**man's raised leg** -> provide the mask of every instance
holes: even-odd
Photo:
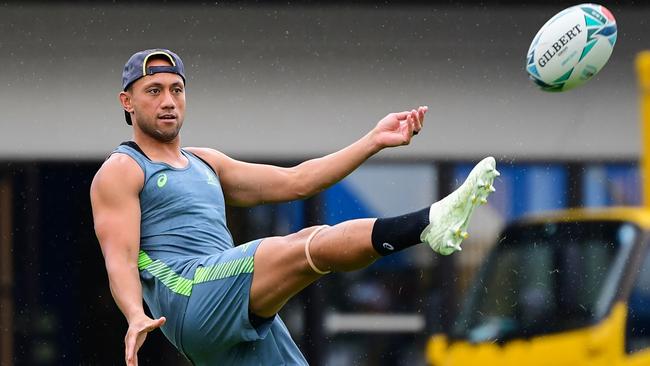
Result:
[[[495,168],[495,160],[490,157],[477,164],[463,184],[453,193],[424,210],[401,216],[384,219],[362,219],[347,221],[331,227],[311,227],[283,237],[273,237],[264,239],[257,249],[254,260],[254,271],[250,297],[250,311],[260,317],[270,317],[277,313],[290,298],[329,271],[350,271],[366,267],[380,257],[422,242],[429,244],[435,252],[447,255],[460,249],[460,242],[467,236],[466,229],[474,209],[479,205],[486,202],[487,195],[494,191],[492,184],[495,177],[499,175]]]

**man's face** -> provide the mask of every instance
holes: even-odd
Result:
[[[130,89],[126,92],[130,97],[133,110],[132,118],[134,126],[149,136],[161,142],[170,142],[176,138],[184,121],[185,105],[185,90],[183,80],[179,75],[172,73],[158,73],[145,76],[133,83]],[[155,59],[148,62],[146,66],[171,66],[168,60]]]

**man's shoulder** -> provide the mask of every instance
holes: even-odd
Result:
[[[205,147],[201,147],[191,146],[189,147],[184,147],[183,149],[190,152],[194,154],[213,154],[217,152],[217,150],[211,148]]]
[[[130,156],[124,153],[114,152],[107,158],[101,166],[93,179],[93,185],[106,186],[110,187],[116,184],[130,186],[142,186],[144,179],[144,173],[136,161]]]
[[[116,151],[111,154],[104,162],[100,168],[100,170],[115,170],[119,171],[128,172],[135,169],[140,170],[139,165],[135,159],[130,155],[122,152]]]
[[[184,150],[188,151],[193,154],[197,156],[203,160],[209,163],[214,167],[222,165],[224,159],[229,158],[225,154],[217,150],[212,148],[200,147],[185,147]]]
[[[228,156],[220,151],[213,148],[203,147],[184,147],[183,149],[201,157],[201,158],[213,160],[211,159],[220,159]]]

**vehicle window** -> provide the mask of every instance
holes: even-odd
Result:
[[[605,315],[610,307],[631,247],[638,236],[638,230],[632,225],[616,222],[574,222],[533,225],[518,225],[507,230],[479,273],[465,305],[454,325],[452,337],[466,339],[472,342],[492,342],[515,338],[523,338],[587,326]]]
[[[626,352],[631,353],[650,347],[650,251],[647,251],[642,265],[640,269],[630,294],[628,305],[629,307],[626,330]]]

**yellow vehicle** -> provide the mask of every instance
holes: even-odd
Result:
[[[642,208],[615,208],[603,210],[568,210],[514,222],[503,231],[495,248],[482,267],[450,334],[433,336],[427,347],[427,360],[432,365],[555,365],[650,365],[650,234],[650,210]]]
[[[631,366],[650,365],[650,52],[646,51],[638,55],[637,67],[641,92],[641,134],[642,138],[641,175],[643,207],[611,208],[598,210],[576,209],[557,212],[517,221],[505,228],[493,250],[481,268],[465,301],[464,306],[448,334],[433,335],[427,345],[426,356],[428,364],[438,366],[466,365],[531,366],[582,366]]]

